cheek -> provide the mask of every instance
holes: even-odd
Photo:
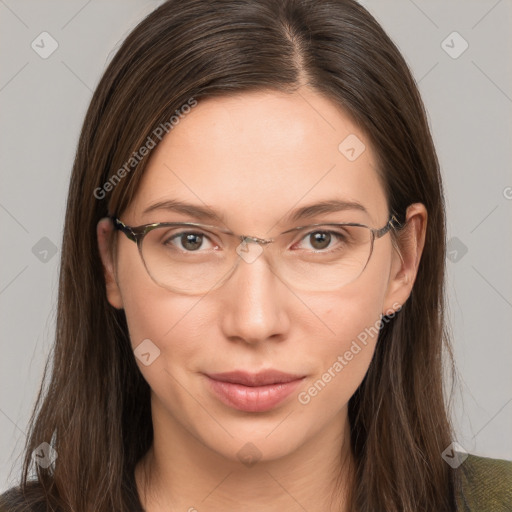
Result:
[[[200,296],[185,296],[175,294],[155,284],[147,273],[142,263],[134,258],[127,258],[119,264],[120,272],[119,279],[122,298],[132,347],[135,351],[137,364],[148,381],[154,377],[155,369],[183,372],[189,362],[197,352],[205,350],[204,336],[208,326],[208,314],[198,315],[204,306]],[[139,352],[148,353],[148,348],[151,357],[141,358]],[[152,364],[145,365],[150,359]]]
[[[144,339],[149,339],[158,347],[162,354],[175,361],[195,352],[200,348],[204,350],[204,335],[208,326],[206,315],[200,316],[196,313],[201,310],[200,297],[189,297],[177,296],[171,292],[151,284],[146,287],[139,287],[123,296],[124,307],[132,346],[134,350]]]
[[[320,299],[309,298],[307,302],[313,311],[318,312],[316,339],[314,343],[305,344],[303,352],[305,358],[315,362],[314,373],[304,384],[298,397],[298,402],[318,418],[319,422],[332,418],[345,406],[364,378],[372,359],[378,338],[384,286],[375,281],[373,273],[369,273],[365,278],[335,294],[330,294]],[[313,324],[306,338],[313,339]],[[325,334],[319,337],[318,328],[322,329]]]
[[[214,356],[207,353],[211,349],[205,341],[205,336],[212,322],[207,323],[207,315],[199,315],[202,304],[198,303],[201,297],[179,297],[164,289],[151,284],[126,293],[125,310],[129,332],[136,362],[142,375],[152,390],[152,394],[158,404],[167,412],[172,411],[173,418],[179,418],[190,427],[197,422],[204,422],[204,418],[189,396],[198,396],[198,391],[194,388],[195,380],[191,382],[191,378],[199,369],[197,364]]]

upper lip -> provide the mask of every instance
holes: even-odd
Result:
[[[255,373],[250,373],[243,371],[237,371],[207,374],[208,377],[214,380],[254,387],[275,384],[279,384],[286,383],[300,379],[305,376],[286,373],[276,370],[270,369]]]

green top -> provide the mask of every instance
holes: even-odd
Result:
[[[481,457],[470,454],[460,467],[462,492],[457,493],[457,510],[461,512],[512,512],[512,461]]]
[[[457,512],[512,512],[512,461],[481,457],[474,455],[468,455],[467,459],[457,469],[461,476],[461,489],[456,493],[457,507]],[[0,496],[0,512],[9,512],[13,510],[10,505],[19,504],[21,498],[14,488],[7,493]]]

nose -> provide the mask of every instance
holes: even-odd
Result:
[[[261,246],[255,243],[247,243],[247,254],[240,257],[237,266],[227,282],[219,289],[221,324],[222,329],[227,339],[242,341],[248,344],[254,344],[271,339],[276,341],[286,338],[290,325],[288,306],[291,299],[290,290],[274,273],[269,264],[270,260],[266,256],[267,246]]]

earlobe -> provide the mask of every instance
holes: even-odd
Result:
[[[121,293],[116,279],[115,272],[114,257],[111,250],[111,238],[113,234],[113,225],[111,219],[107,217],[100,220],[97,225],[97,239],[100,256],[102,261],[104,277],[105,277],[106,291],[107,298],[110,304],[117,309],[123,309],[123,305]]]
[[[403,305],[410,296],[416,277],[424,246],[425,241],[427,218],[427,212],[425,206],[420,203],[414,203],[409,206],[406,213],[406,224],[400,231],[398,235],[398,247],[394,249],[393,259],[388,286],[384,303],[384,312],[396,309],[392,306],[398,304]]]

